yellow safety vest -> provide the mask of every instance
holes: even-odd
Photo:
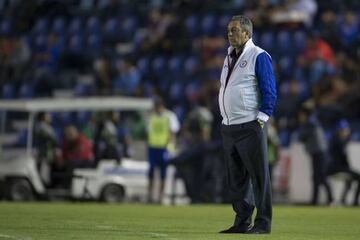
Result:
[[[163,112],[161,115],[154,113],[150,114],[148,133],[148,143],[150,147],[159,148],[166,148],[169,142],[170,138],[170,126],[168,114],[167,114]]]

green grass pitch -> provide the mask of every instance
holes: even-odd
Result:
[[[112,205],[88,203],[10,203],[2,202],[0,206],[0,239],[34,240],[41,239],[47,240],[58,239],[65,240],[76,239],[97,240],[118,239],[122,240],[131,239],[141,239],[177,240],[184,239],[194,240],[201,239],[207,240],[218,239],[253,239],[300,240],[322,239],[327,240],[360,239],[360,208],[293,207],[279,206],[274,207],[273,231],[271,235],[246,235],[242,234],[222,235],[216,232],[230,226],[233,219],[233,215],[230,205],[217,205],[171,206],[163,206],[132,204],[124,204]]]

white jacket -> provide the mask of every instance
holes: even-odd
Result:
[[[260,48],[254,45],[252,39],[249,39],[246,43],[242,52],[237,61],[226,86],[226,81],[231,61],[230,53],[234,50],[233,46],[228,48],[228,54],[225,58],[220,80],[221,81],[221,85],[219,93],[219,105],[221,114],[223,118],[222,124],[227,125],[239,124],[251,121],[256,119],[260,119],[263,121],[267,121],[273,110],[275,104],[276,96],[275,78],[272,69],[270,55]]]

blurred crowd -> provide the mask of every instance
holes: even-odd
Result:
[[[2,99],[29,99],[37,97],[56,97],[65,91],[77,97],[113,95],[147,97],[161,95],[167,107],[175,112],[182,124],[180,148],[197,145],[196,151],[186,152],[173,160],[185,169],[182,173],[190,181],[188,185],[194,202],[213,201],[223,201],[223,176],[216,170],[221,164],[220,116],[217,99],[220,73],[228,45],[226,37],[226,28],[231,16],[242,14],[249,16],[254,23],[254,42],[269,52],[273,58],[279,95],[272,125],[274,146],[288,147],[293,139],[301,139],[302,133],[299,115],[305,105],[310,115],[316,115],[318,122],[324,130],[326,141],[330,141],[335,135],[340,121],[346,119],[352,132],[350,138],[360,141],[360,33],[360,2],[355,0],[344,1],[338,0],[319,1],[311,0],[227,0],[223,1],[209,0],[200,1],[194,0],[159,0],[141,1],[119,0],[36,0],[32,1],[0,0],[0,78]],[[79,121],[80,125],[91,121],[90,115],[76,116],[70,113],[60,116],[61,128],[71,121]],[[137,121],[129,127],[133,138],[144,138],[142,116],[130,116]],[[194,158],[198,161],[186,161]],[[277,160],[272,152],[272,159]]]

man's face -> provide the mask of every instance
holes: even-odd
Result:
[[[228,39],[231,46],[235,48],[241,48],[246,42],[249,38],[248,34],[242,29],[239,22],[237,21],[230,21],[230,23],[228,25]]]

